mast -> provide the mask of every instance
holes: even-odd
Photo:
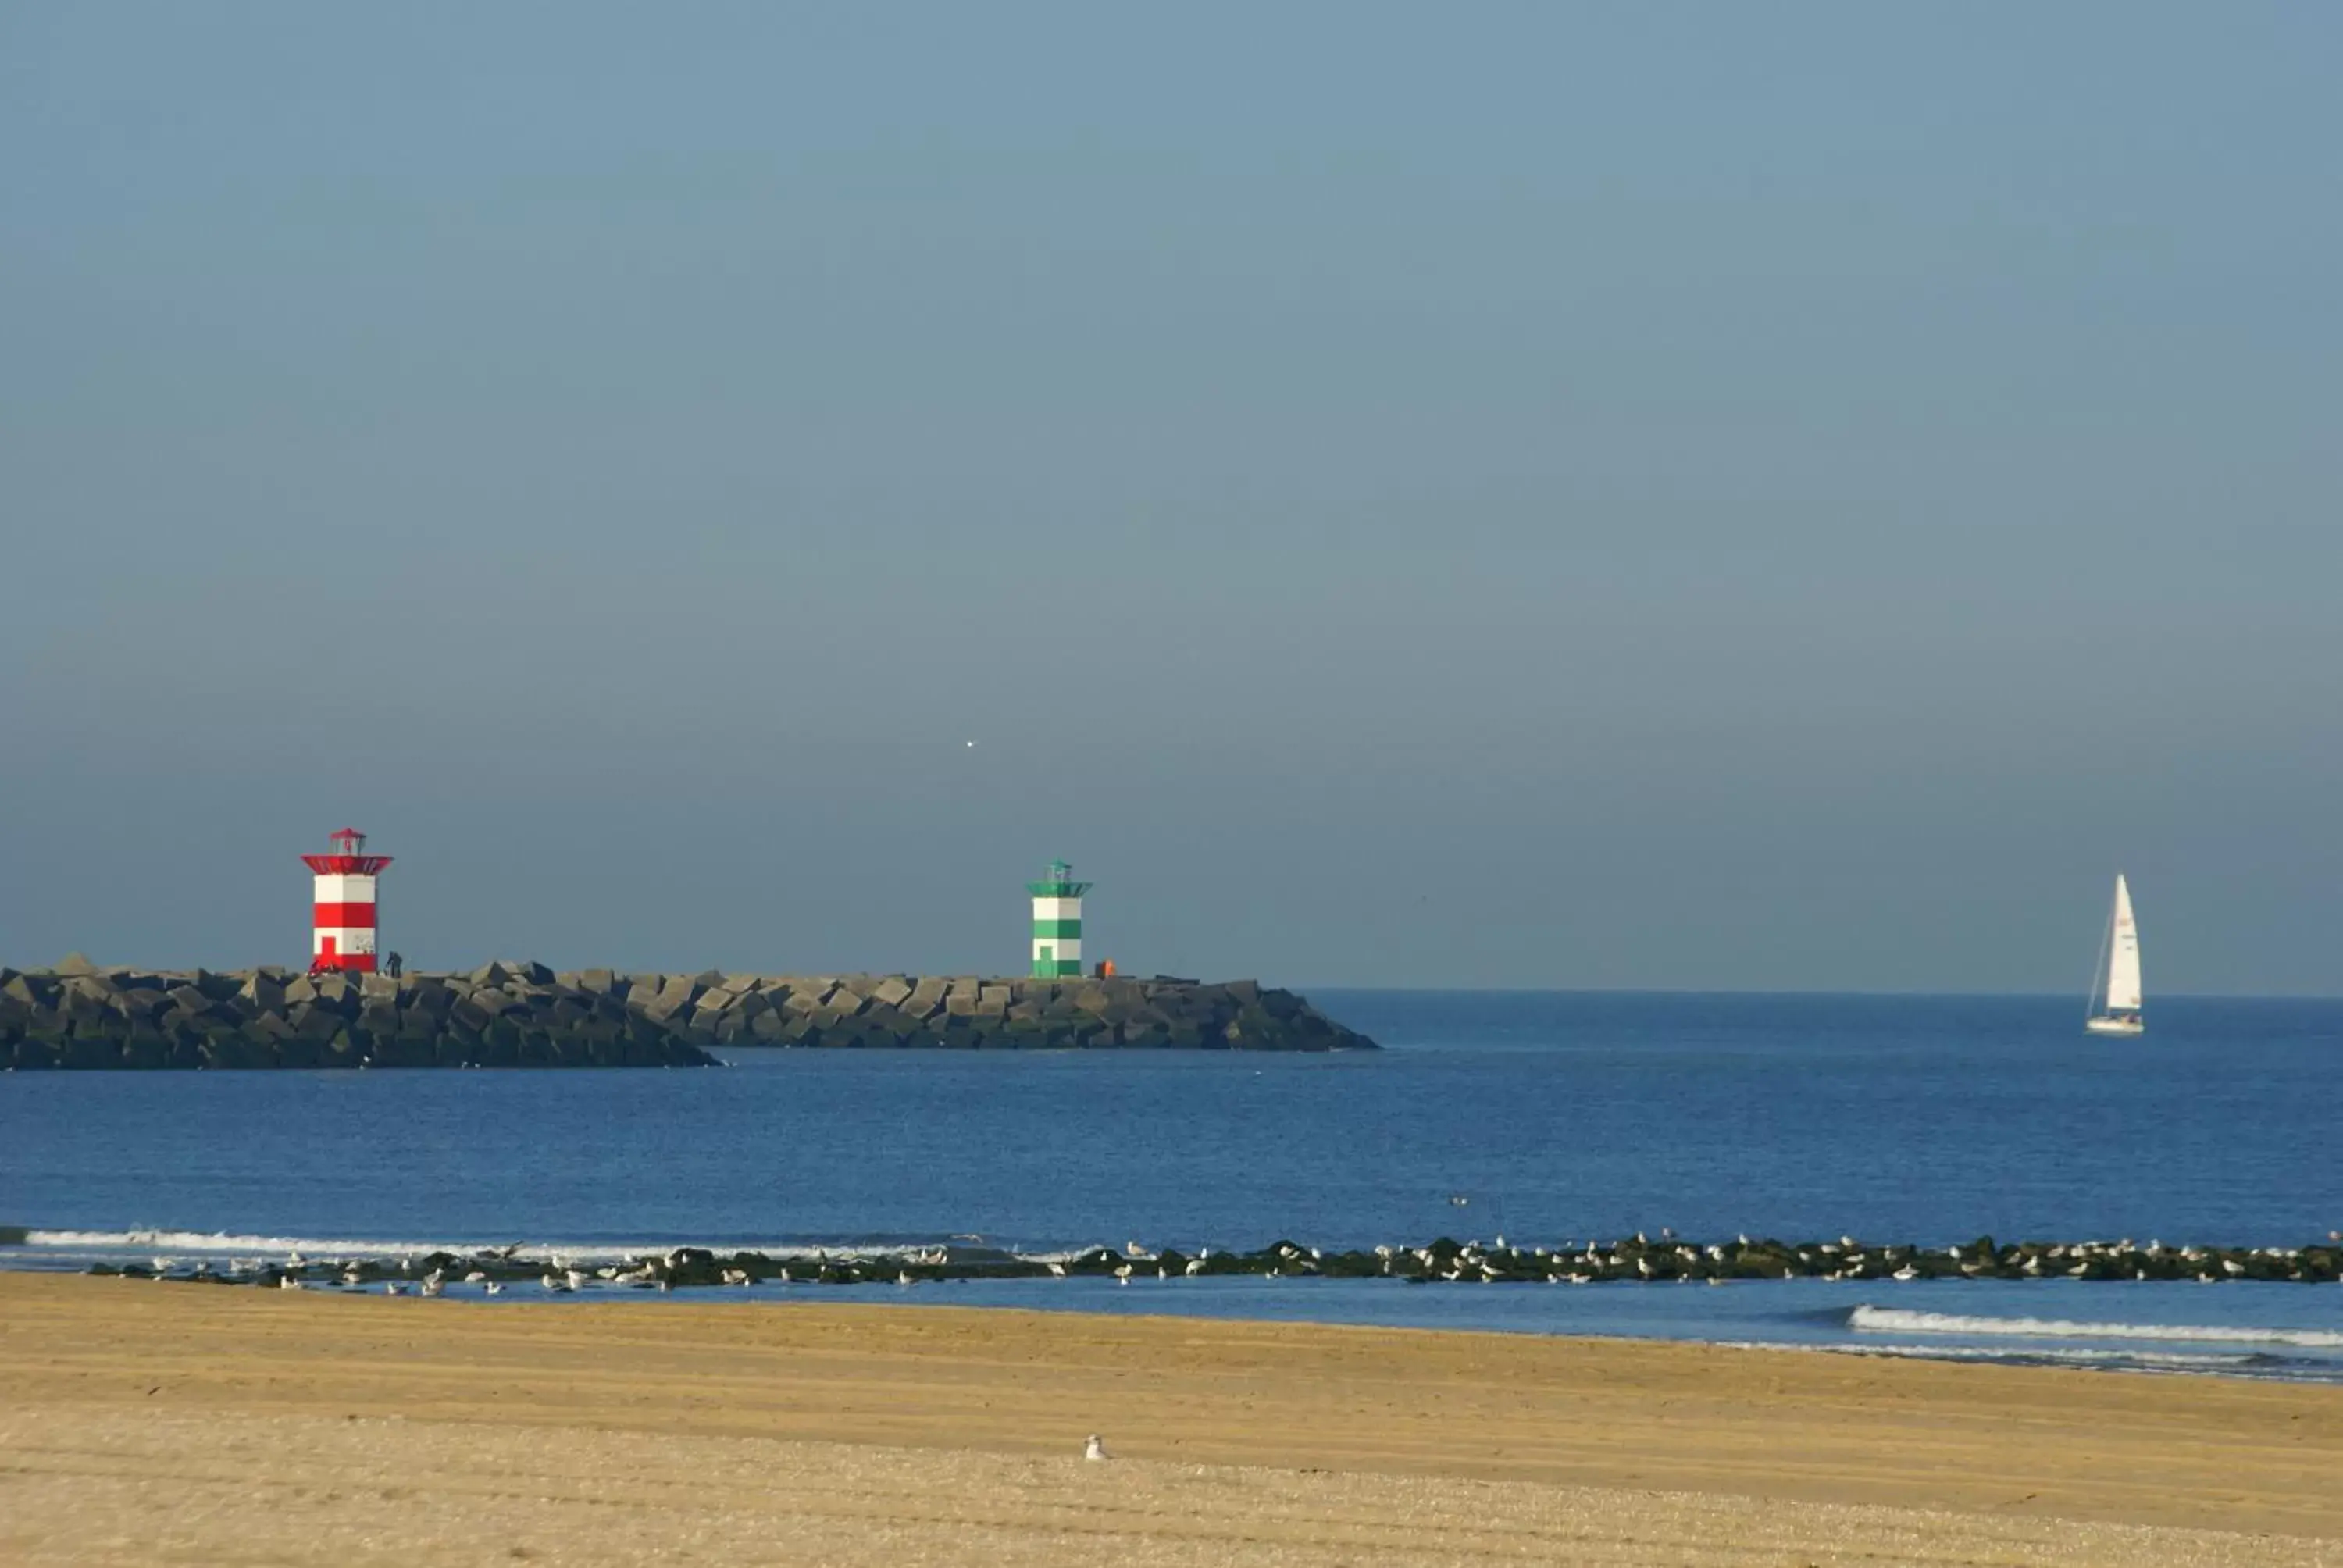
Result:
[[[2105,992],[2105,983],[2109,975],[2109,948],[2114,928],[2113,910],[2103,929],[2101,945],[2095,958],[2089,983],[2087,989],[2086,1021],[2102,1015],[2101,999]]]

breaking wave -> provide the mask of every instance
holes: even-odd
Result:
[[[557,1257],[572,1263],[615,1262],[665,1253],[679,1246],[703,1247],[720,1253],[747,1250],[778,1260],[848,1259],[895,1254],[942,1246],[986,1245],[980,1238],[910,1236],[773,1240],[740,1239],[541,1241],[447,1239],[347,1238],[155,1229],[101,1231],[0,1228],[0,1267],[8,1267],[8,1251],[20,1246],[19,1263],[67,1262],[160,1255],[201,1258],[281,1258],[295,1251],[309,1259],[392,1259],[438,1252],[468,1255],[508,1251],[515,1260],[540,1261]],[[1001,1245],[1001,1251],[1031,1262],[1068,1261],[1103,1243],[1075,1247],[1032,1248]]]
[[[1847,1315],[1846,1327],[1855,1332],[2066,1339],[2174,1342],[2329,1349],[2343,1348],[2343,1331],[2236,1326],[2091,1322],[2023,1317],[1992,1318],[1877,1307],[1865,1303],[1855,1307]]]

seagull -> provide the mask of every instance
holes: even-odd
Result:
[[[501,1283],[492,1281],[486,1283],[484,1287],[484,1293],[492,1296],[500,1293],[503,1288]]]
[[[1083,1458],[1088,1462],[1103,1462],[1109,1458],[1100,1435],[1093,1432],[1087,1437]]]
[[[912,1285],[916,1282],[914,1277],[907,1271],[899,1271],[897,1283],[900,1286],[908,1287]]]
[[[288,1291],[298,1291],[306,1288],[301,1281],[288,1275],[279,1277],[278,1289]]]
[[[1062,1262],[1051,1261],[1047,1264],[1050,1273],[1056,1277],[1064,1277],[1068,1271]]]
[[[1199,1258],[1191,1261],[1185,1265],[1184,1273],[1189,1276],[1198,1275],[1203,1271],[1205,1265],[1205,1260]]]
[[[468,1272],[464,1277],[464,1282],[470,1283],[477,1283],[485,1281],[488,1277],[484,1271],[474,1270]]]
[[[386,1282],[385,1294],[388,1296],[399,1296],[405,1293],[404,1287],[397,1282]]]

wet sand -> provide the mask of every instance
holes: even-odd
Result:
[[[508,1305],[0,1273],[0,1562],[796,1562],[815,1563],[2204,1563],[2343,1564],[2343,1390],[1621,1342],[842,1303],[810,1291],[800,1303],[572,1302]],[[1117,1457],[1101,1466],[1078,1457],[1094,1430]]]

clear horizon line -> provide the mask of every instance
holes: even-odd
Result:
[[[1932,990],[1855,989],[1712,987],[1443,985],[1411,985],[1297,982],[1274,987],[1303,994],[1318,991],[1374,992],[1398,994],[1775,997],[1860,997],[1883,999],[2070,1000],[2067,993],[2025,990]],[[2343,994],[2298,991],[2193,990],[2158,993],[2144,1010],[2152,1012],[2158,1003],[2178,1000],[2262,1000],[2343,1001]]]

